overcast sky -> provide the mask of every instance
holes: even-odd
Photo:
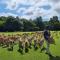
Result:
[[[22,17],[28,19],[32,18],[33,19],[39,16],[42,16],[43,18],[43,19],[47,20],[51,17],[54,16],[58,16],[60,19],[60,0],[0,0],[0,16],[14,16],[14,17],[18,16],[22,18]]]

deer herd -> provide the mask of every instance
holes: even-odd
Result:
[[[31,49],[33,46],[35,50],[39,47],[39,49],[42,45],[44,41],[44,39],[43,32],[35,32],[33,33],[27,33],[19,34],[21,33],[17,34],[13,35],[14,34],[11,35],[7,34],[9,35],[1,34],[0,35],[0,46],[5,47],[9,50],[12,50],[13,51],[14,46],[17,44],[19,48],[18,51],[22,53],[24,52],[22,51],[28,52],[30,48]]]

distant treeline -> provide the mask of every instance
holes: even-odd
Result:
[[[5,17],[6,16],[1,16],[0,19],[0,32],[3,32],[8,31],[6,32],[10,31],[8,32],[19,31],[40,31],[45,30],[43,29],[47,26],[50,26],[50,30],[60,30],[60,20],[58,20],[58,16],[54,16],[51,18],[50,19],[50,20],[43,21],[42,17],[41,16],[36,18],[37,19],[32,19],[34,20],[30,19],[29,20],[22,18],[17,17],[19,16],[15,17],[11,16]]]

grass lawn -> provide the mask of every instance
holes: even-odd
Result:
[[[32,46],[32,50],[31,48],[28,53],[24,53],[23,55],[21,54],[17,51],[18,49],[18,45],[16,45],[14,46],[14,50],[12,51],[8,51],[7,48],[4,48],[0,47],[0,60],[60,60],[60,31],[58,32],[54,32],[56,33],[51,32],[51,33],[55,40],[56,44],[57,45],[51,45],[50,48],[51,53],[54,57],[53,58],[49,57],[46,53],[45,55],[45,52],[40,53],[40,48],[36,51],[35,52]],[[4,33],[7,34],[12,34],[10,33]],[[1,32],[0,34],[2,34]],[[15,33],[14,32],[14,34],[15,34]]]

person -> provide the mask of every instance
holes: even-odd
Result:
[[[51,35],[49,29],[49,27],[46,27],[45,31],[44,29],[44,35],[43,33],[46,43],[46,47],[45,51],[46,49],[46,54],[47,54],[52,57],[52,56],[49,49],[50,45],[50,41],[49,40],[51,39],[49,39]],[[43,49],[42,48],[42,50],[43,50]]]

